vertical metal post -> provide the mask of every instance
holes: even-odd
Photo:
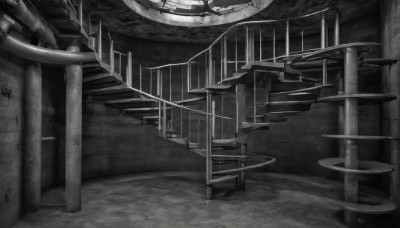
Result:
[[[345,73],[344,77],[345,91],[345,95],[357,94],[358,90],[358,71],[357,48],[355,47],[346,48],[344,68]],[[344,108],[345,115],[344,118],[344,135],[358,135],[358,102],[357,98],[346,98]],[[358,144],[357,140],[351,139],[344,139],[345,146],[345,168],[350,169],[358,169]],[[344,190],[345,200],[349,202],[357,203],[358,199],[358,178],[357,174],[352,174],[346,173],[344,177]],[[345,220],[346,224],[352,227],[357,227],[357,213],[349,211],[345,211]]]
[[[238,40],[237,27],[235,31],[236,32],[235,35],[235,71],[239,70],[238,69]]]
[[[100,19],[98,26],[97,39],[97,52],[100,62],[102,61],[102,23]]]
[[[289,23],[290,23],[288,19],[286,22],[286,35],[285,44],[286,44],[285,46],[286,56],[289,56],[290,54],[290,27]]]
[[[324,49],[326,46],[326,25],[325,14],[326,13],[322,12],[321,17],[321,49]]]
[[[211,86],[215,84],[214,70],[214,66],[212,57],[213,53],[212,46],[209,50],[209,54],[207,55],[209,55],[208,64],[209,67],[208,72],[208,82],[207,86]]]
[[[323,12],[321,16],[321,49],[325,49],[326,47],[326,26],[325,13]],[[327,68],[327,60],[325,59],[323,59],[323,79],[323,84],[327,84],[327,73],[328,75]]]
[[[212,107],[211,111],[212,117],[212,137],[214,140],[215,136],[215,113],[216,115],[215,110],[215,100],[216,99],[212,98]]]
[[[42,120],[42,69],[40,64],[38,63],[28,61],[26,66],[25,73],[25,128],[24,143],[23,166],[23,176],[24,186],[23,191],[24,201],[24,209],[28,212],[35,212],[40,209],[41,193],[41,154]]]
[[[260,29],[259,40],[260,38],[259,45],[259,51],[260,61],[262,61],[262,29],[260,25]]]
[[[223,41],[223,77],[225,80],[228,76],[228,70],[227,53],[227,38],[228,37],[224,36]]]
[[[66,110],[66,140],[65,138],[66,149],[65,153],[66,159],[65,200],[66,198],[66,211],[71,213],[81,211],[81,159],[82,125],[82,64],[66,65],[66,67]],[[73,52],[80,52],[80,47],[77,42],[72,44],[67,50]]]
[[[172,100],[172,66],[170,66],[169,73],[169,96],[171,102]]]
[[[245,37],[246,35],[245,42],[245,61],[247,65],[250,62],[249,57],[250,53],[249,55],[249,48],[250,50],[249,43],[249,26],[247,25],[245,25]]]
[[[162,128],[162,137],[165,138],[166,138],[167,121],[167,113],[166,104],[167,103],[163,102],[163,113]]]
[[[150,87],[149,85],[150,89],[149,87],[150,91],[150,94],[152,94],[153,80],[153,69],[150,69]]]
[[[246,144],[243,142],[247,142],[247,135],[245,134],[241,134],[240,130],[242,126],[242,124],[246,119],[245,115],[246,111],[246,95],[247,93],[245,84],[237,84],[236,87],[236,135],[241,143],[238,146],[238,155],[245,155],[246,151]],[[241,172],[237,181],[238,187],[238,188],[243,189],[245,188],[245,172]],[[243,167],[244,167],[245,163],[239,159],[238,164],[238,168]]]
[[[340,44],[340,18],[339,11],[337,11],[335,15],[335,19],[334,34],[334,45],[336,46]]]
[[[222,92],[221,97],[221,116],[224,116],[224,95]],[[224,118],[221,118],[221,139],[224,139]]]
[[[161,99],[162,97],[162,89],[161,84],[162,86],[161,76],[161,72],[159,68],[157,70],[157,94]],[[161,102],[161,101],[158,102],[159,106],[158,124],[158,133],[160,137],[162,134],[162,130],[161,126],[162,122],[161,115],[162,117]]]
[[[212,119],[210,115],[207,115],[206,118],[206,180],[207,184],[206,189],[206,199],[210,201],[213,197],[213,185],[208,183],[212,180],[212,161],[211,157],[212,153]],[[210,92],[207,92],[207,114],[211,113],[212,107],[212,96]]]
[[[197,61],[197,79],[198,89],[200,89],[200,70],[199,61]]]
[[[122,55],[123,54],[119,53],[119,73],[122,77]]]
[[[189,61],[187,65],[187,91],[188,93],[191,89],[191,61]]]
[[[276,29],[277,28],[273,27],[273,62],[276,63]]]
[[[142,65],[139,65],[140,72],[139,77],[139,87],[142,92]]]
[[[127,59],[128,63],[127,62],[128,66],[128,69],[126,79],[127,77],[127,83],[126,83],[128,87],[132,87],[133,83],[132,85],[132,52],[129,51],[128,54],[128,61]]]
[[[253,122],[256,123],[257,107],[257,96],[256,85],[257,87],[256,80],[256,71],[254,71],[253,74],[254,74],[253,77],[254,82],[253,87],[253,106],[254,104],[253,112],[254,116],[253,118]]]
[[[83,29],[83,1],[81,0],[79,0],[78,4],[79,14],[79,24],[81,28],[82,31]]]
[[[110,59],[109,63],[111,68],[111,73],[112,75],[115,71],[115,67],[114,54],[114,41],[112,40],[110,40],[109,55],[109,59]]]
[[[91,18],[91,14],[89,11],[88,16],[88,28],[89,32],[88,30],[89,36],[91,36],[92,32],[92,25]]]
[[[302,27],[301,34],[301,51],[304,52],[304,30]]]

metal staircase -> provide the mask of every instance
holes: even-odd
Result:
[[[356,90],[358,69],[367,66],[379,67],[396,63],[398,60],[367,58],[368,54],[380,45],[375,43],[365,43],[339,44],[339,12],[335,9],[328,9],[301,17],[281,20],[255,21],[242,22],[232,26],[211,44],[210,47],[194,56],[186,62],[153,67],[140,67],[138,78],[133,79],[132,64],[132,53],[122,53],[114,50],[112,38],[103,34],[101,22],[94,28],[90,19],[84,29],[82,5],[80,0],[77,4],[63,4],[63,1],[41,2],[45,10],[57,7],[61,9],[53,17],[54,24],[60,31],[58,38],[65,42],[79,36],[88,51],[96,51],[98,58],[97,62],[84,64],[83,91],[91,99],[104,101],[105,105],[121,110],[121,114],[142,120],[144,124],[157,125],[161,137],[187,146],[189,151],[196,153],[205,158],[206,166],[206,199],[213,199],[213,189],[217,184],[234,179],[238,188],[245,188],[245,172],[272,164],[275,158],[253,154],[247,150],[247,137],[250,132],[270,129],[294,115],[308,111],[315,102],[326,102],[344,105],[345,114],[344,131],[337,135],[323,135],[326,137],[344,140],[346,151],[344,158],[332,158],[324,159],[319,162],[322,166],[345,174],[345,200],[337,202],[346,210],[346,223],[354,225],[357,221],[357,213],[381,214],[393,211],[396,207],[385,197],[358,197],[358,184],[357,175],[367,175],[386,174],[394,171],[391,165],[373,161],[358,161],[357,142],[363,140],[395,140],[389,136],[363,136],[358,134],[357,105],[390,101],[397,97],[384,94],[360,94]],[[302,27],[304,20],[315,24],[321,28],[321,46],[305,49],[304,41],[305,33]],[[333,96],[320,97],[320,90],[333,86],[328,81],[328,75],[337,75],[343,72],[345,93]],[[301,50],[291,51],[291,34],[301,40]],[[284,54],[278,55],[278,36],[284,37]],[[328,41],[329,35],[333,37],[334,43],[329,48]],[[328,34],[329,24],[335,33]],[[371,199],[372,203],[363,203]]]

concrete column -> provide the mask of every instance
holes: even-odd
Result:
[[[34,212],[39,211],[41,194],[41,150],[42,118],[42,75],[41,64],[33,62],[28,62],[26,66],[25,73],[25,133],[24,138],[23,173],[24,177],[23,182],[24,207],[27,212]]]
[[[66,211],[71,213],[81,211],[81,152],[82,130],[82,65],[66,65],[66,79],[67,83],[66,90],[66,183],[65,185]],[[74,42],[67,50],[72,52],[76,52],[80,51],[80,46]]]
[[[356,94],[358,91],[358,71],[357,48],[346,48],[345,56],[344,93],[347,95]],[[346,98],[344,106],[344,135],[358,135],[358,102],[357,98]],[[358,141],[353,139],[344,139],[345,167],[349,169],[358,169]],[[357,203],[358,199],[358,178],[357,174],[350,174],[346,173],[344,177],[344,194],[346,202],[352,202]],[[357,214],[350,211],[345,211],[345,223],[352,227],[357,227]]]
[[[388,135],[396,137],[400,137],[400,127],[399,120],[400,116],[399,112],[400,102],[400,62],[391,66],[386,66],[382,68],[382,81],[383,93],[388,94],[392,94],[397,96],[397,100],[396,100],[383,104],[384,135]],[[382,57],[400,59],[400,1],[396,0],[385,0],[381,2],[381,29]],[[398,208],[393,214],[394,223],[400,226],[400,141],[396,140],[392,140],[389,147],[385,150],[385,154],[390,154],[392,164],[395,166],[395,170],[392,174],[391,183],[391,191],[394,202]]]

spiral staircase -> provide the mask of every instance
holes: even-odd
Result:
[[[105,105],[118,109],[121,114],[141,120],[143,124],[153,125],[158,128],[159,136],[177,143],[186,145],[188,150],[206,159],[206,199],[213,199],[213,188],[219,183],[234,180],[238,188],[245,188],[245,172],[272,164],[275,158],[254,154],[247,150],[247,136],[252,131],[266,131],[288,120],[288,116],[297,115],[310,110],[313,103],[322,102],[344,105],[345,114],[344,132],[336,135],[322,135],[325,137],[343,140],[346,148],[345,158],[329,158],[319,161],[320,165],[345,174],[345,198],[336,202],[346,210],[346,220],[349,224],[354,222],[355,213],[384,214],[391,212],[396,208],[387,196],[367,195],[358,191],[357,175],[378,175],[390,173],[394,169],[391,165],[373,161],[358,161],[356,145],[358,141],[369,140],[399,140],[389,136],[366,136],[358,135],[357,126],[358,105],[391,101],[397,97],[387,94],[362,94],[357,91],[359,69],[395,64],[398,60],[374,58],[367,58],[372,51],[380,46],[376,43],[361,43],[339,44],[339,12],[335,9],[328,9],[301,17],[271,21],[243,22],[233,25],[205,50],[194,56],[186,62],[153,67],[140,67],[140,72],[133,78],[132,53],[115,52],[112,38],[102,31],[101,20],[95,27],[89,17],[86,24],[81,4],[68,1],[39,1],[52,24],[59,30],[58,38],[65,44],[76,38],[80,39],[84,50],[97,52],[98,62],[83,64],[83,91],[90,99],[103,101]],[[321,27],[321,47],[309,49],[304,48],[304,30],[298,27],[290,28],[291,23],[303,20],[312,21],[316,27]],[[343,75],[345,89],[334,96],[320,97],[321,90],[332,87],[328,82],[333,75]],[[291,39],[293,34],[301,38],[301,49],[291,53]],[[278,57],[277,44],[279,34],[283,37],[286,52]],[[331,47],[327,44],[329,35],[335,40]],[[328,25],[332,25],[334,33],[328,34]],[[277,28],[283,28],[284,33],[278,34]],[[271,54],[268,58],[264,58],[265,53]],[[53,12],[54,8],[61,9]]]

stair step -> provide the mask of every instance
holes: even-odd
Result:
[[[247,133],[258,130],[269,130],[269,123],[256,123],[246,122],[242,122],[242,124],[241,128],[242,132]]]
[[[147,108],[129,108],[122,110],[125,112],[143,113],[145,113],[159,112],[159,107],[151,107]],[[169,110],[172,108],[170,107],[165,108],[168,110]]]
[[[287,101],[311,101],[316,102],[317,100],[317,93],[309,92],[304,92],[300,93],[286,94],[281,95],[277,95],[269,97],[269,101],[268,103],[282,102]]]
[[[208,90],[216,92],[223,92],[234,89],[235,88],[234,85],[223,84],[219,83],[221,84],[211,85],[213,86],[208,86],[207,89]]]
[[[206,185],[210,185],[225,181],[233,179],[238,178],[238,175],[229,175],[221,177],[217,178],[214,178],[206,183],[208,184]]]
[[[316,100],[305,100],[303,101],[282,101],[268,102],[264,104],[267,106],[285,106],[302,105],[308,105],[312,104],[316,102]]]
[[[188,145],[188,138],[167,138],[167,140],[183,145]]]
[[[397,64],[396,63],[400,60],[396,59],[391,59],[375,58],[366,58],[361,62],[364,64],[368,64],[381,66]]]
[[[275,114],[282,113],[285,115],[293,113],[296,113],[308,111],[311,109],[311,103],[307,103],[309,104],[294,104],[276,105],[272,105],[266,104],[264,108],[264,112],[267,114],[271,114],[271,115]]]
[[[292,116],[303,112],[301,111],[276,111],[278,112],[274,112],[266,113],[264,114],[267,119],[272,118],[281,117]]]
[[[193,152],[203,157],[206,157],[206,150],[204,149],[191,149],[188,151]]]
[[[359,169],[352,169],[344,168],[344,158],[329,158],[325,159],[319,160],[319,164],[324,167],[329,169],[338,171],[346,173],[359,174],[364,174],[368,175],[379,174],[389,173],[393,171],[394,167],[391,165],[383,163],[372,161],[359,161],[358,164]]]
[[[156,116],[144,116],[143,119],[149,121],[158,121],[159,117],[158,115]]]
[[[207,94],[207,90],[204,88],[200,88],[202,89],[193,89],[188,92],[188,94],[202,95]]]
[[[257,61],[252,61],[254,62],[249,62],[249,63],[241,67],[242,70],[249,70],[255,71],[253,70],[263,71],[261,70],[270,71],[283,71],[285,67],[285,64],[283,63],[265,62]]]
[[[343,201],[341,200],[334,201],[345,209],[349,211],[366,214],[388,214],[392,212],[396,209],[396,205],[381,194],[375,194],[368,193],[368,194],[361,192],[360,192],[357,203]]]
[[[238,142],[238,138],[233,138],[229,139],[215,139],[211,141],[215,144],[225,145],[226,144],[237,144]]]
[[[108,96],[107,99],[112,99],[112,95],[123,93],[132,92],[125,84],[121,84],[123,85],[118,85],[110,87],[99,88],[95,89],[86,89],[82,92],[85,94],[89,94],[93,96],[92,97],[100,95],[104,96]],[[137,93],[133,93],[131,94],[135,94]]]
[[[233,161],[242,160],[247,158],[250,156],[244,155],[211,155],[212,159],[217,160],[224,160],[222,161],[229,160],[235,160]]]
[[[322,137],[332,138],[341,139],[346,139],[363,140],[399,140],[399,138],[388,136],[370,136],[352,135],[332,135],[324,134],[326,135],[322,135]]]
[[[349,95],[338,95],[325,97],[318,100],[320,102],[330,102],[334,103],[343,104],[345,99],[348,98],[354,98],[358,99],[360,105],[365,105],[391,101],[397,99],[397,96],[388,94],[353,94]]]
[[[188,146],[190,150],[191,149],[199,149],[200,147],[198,143],[195,143],[189,142]]]
[[[221,83],[227,83],[233,85],[231,84],[236,84],[240,79],[248,74],[248,72],[246,71],[242,71],[240,72],[235,72],[232,76],[222,80]]]

